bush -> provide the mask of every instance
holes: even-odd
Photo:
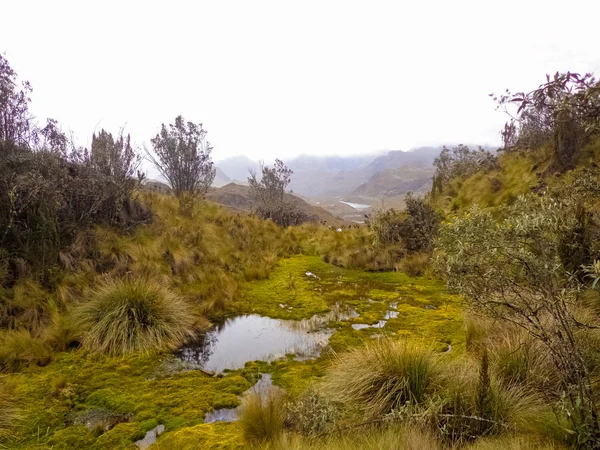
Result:
[[[93,351],[117,355],[138,352],[156,352],[173,350],[195,336],[194,330],[195,322],[194,314],[186,302],[155,282],[142,279],[110,280],[96,291],[88,303],[80,307],[76,314],[88,329],[83,340],[83,346]]]
[[[305,435],[312,436],[323,434],[333,427],[334,422],[338,418],[339,412],[336,406],[311,386],[306,392],[292,402],[288,403],[287,408],[287,418],[286,422],[293,428]]]
[[[240,422],[245,438],[249,441],[267,442],[274,439],[281,435],[286,417],[285,400],[283,392],[277,389],[272,389],[262,396],[257,392],[252,392],[245,396],[240,407]]]
[[[334,363],[326,379],[324,389],[331,394],[333,399],[349,406],[353,406],[364,411],[368,416],[378,417],[389,413],[408,404],[418,404],[424,402],[435,389],[440,380],[440,362],[430,349],[408,341],[379,340],[363,347],[354,349],[340,356]]]

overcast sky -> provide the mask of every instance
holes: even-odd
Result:
[[[408,149],[420,145],[464,142],[495,144],[505,117],[496,110],[488,94],[510,88],[516,90],[535,88],[549,71],[600,71],[599,0],[581,1],[566,5],[564,1],[501,0],[497,1],[316,1],[139,1],[18,1],[1,2],[0,50],[23,79],[29,79],[34,88],[32,108],[38,118],[54,117],[86,144],[94,130],[102,127],[116,132],[124,123],[138,145],[151,139],[162,122],[172,122],[176,114],[205,125],[217,160],[237,154],[269,160],[277,156],[285,159],[298,154],[355,154],[390,149]]]

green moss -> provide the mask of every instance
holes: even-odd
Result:
[[[94,443],[96,438],[87,430],[85,426],[79,425],[81,426],[73,426],[57,431],[49,442],[53,449],[58,450],[66,450],[90,448]]]
[[[159,437],[152,449],[161,450],[219,450],[238,449],[245,448],[245,443],[242,437],[241,429],[237,423],[216,423],[212,424],[202,424],[191,427],[186,427],[174,432],[169,432]]]
[[[52,363],[43,368],[32,367],[22,375],[28,380],[23,389],[24,424],[22,448],[28,448],[28,439],[37,438],[38,428],[45,431],[39,442],[62,442],[65,438],[74,439],[65,430],[72,415],[77,411],[97,409],[131,418],[132,424],[119,424],[116,432],[112,430],[99,437],[95,445],[98,448],[127,448],[132,438],[127,432],[144,432],[163,422],[169,431],[185,426],[191,426],[201,423],[206,412],[215,407],[233,407],[239,404],[238,396],[251,385],[243,376],[236,373],[221,378],[211,377],[199,371],[170,373],[174,361],[173,357],[133,357],[126,359],[95,356],[79,351],[59,354]],[[67,379],[67,388],[72,394],[68,396],[51,396],[52,379],[60,375]]]
[[[254,313],[277,318],[290,319],[303,319],[327,311],[329,307],[320,288],[320,283],[318,279],[306,275],[307,271],[313,273],[320,277],[330,277],[332,270],[337,270],[334,266],[324,263],[320,258],[312,256],[296,256],[279,261],[278,265],[269,275],[268,279],[250,282],[242,298],[233,304],[231,312],[236,312]]]
[[[96,449],[129,449],[133,450],[138,448],[137,447],[134,442],[145,437],[145,433],[137,423],[121,423],[116,425],[113,429],[99,436],[95,443],[91,448]]]

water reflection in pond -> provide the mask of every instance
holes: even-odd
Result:
[[[235,408],[224,408],[211,411],[206,414],[204,419],[204,423],[221,422],[232,422],[239,419],[239,406]],[[282,389],[273,386],[271,374],[263,374],[257,383],[241,395],[242,399],[246,396],[253,392],[257,394],[262,398],[266,398],[270,389]]]
[[[298,321],[274,319],[257,315],[247,315],[228,319],[208,332],[201,342],[181,348],[177,354],[179,358],[193,366],[201,367],[204,371],[219,373],[226,369],[236,369],[244,367],[246,362],[258,360],[272,361],[291,353],[302,359],[318,357],[322,349],[327,346],[329,339],[334,332],[326,326],[332,321],[340,321],[359,316],[356,312],[338,305],[326,314],[315,316],[310,319]]]
[[[387,320],[381,320],[375,324],[352,324],[352,328],[356,330],[358,330],[366,328],[383,328],[387,322]]]

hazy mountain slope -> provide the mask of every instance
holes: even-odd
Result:
[[[364,170],[372,175],[378,172],[403,166],[430,166],[436,157],[440,154],[442,147],[423,147],[408,151],[397,150],[389,152],[376,158],[367,165]]]
[[[207,199],[236,210],[245,211],[251,211],[254,206],[250,197],[250,187],[232,183],[219,188],[211,188],[206,197]],[[330,224],[342,224],[343,220],[335,216],[317,205],[313,205],[294,195],[286,194],[288,199],[297,203],[298,207],[309,216],[319,221],[324,221]]]
[[[232,157],[216,162],[216,166],[228,177],[230,181],[235,181],[246,182],[251,170],[259,171],[259,163],[243,155],[239,155]]]
[[[216,175],[212,185],[214,187],[221,187],[231,183],[232,181],[219,167],[215,167],[216,169]]]
[[[339,156],[326,156],[304,155],[284,161],[289,168],[293,170],[292,180],[289,187],[293,192],[310,198],[324,200],[358,195],[376,198],[403,195],[409,191],[422,191],[429,182],[432,171],[429,169],[433,161],[440,153],[442,147],[423,147],[408,151],[393,150],[384,154],[373,153],[361,155]],[[238,184],[246,181],[249,170],[259,170],[259,163],[241,155],[222,160],[216,164],[231,180],[236,180]]]
[[[352,192],[356,195],[374,197],[387,197],[406,194],[410,191],[417,193],[422,193],[430,189],[431,185],[431,180],[434,170],[432,166],[421,166],[412,165],[408,166],[403,166],[393,169],[388,169],[375,173],[367,182],[362,184]]]

